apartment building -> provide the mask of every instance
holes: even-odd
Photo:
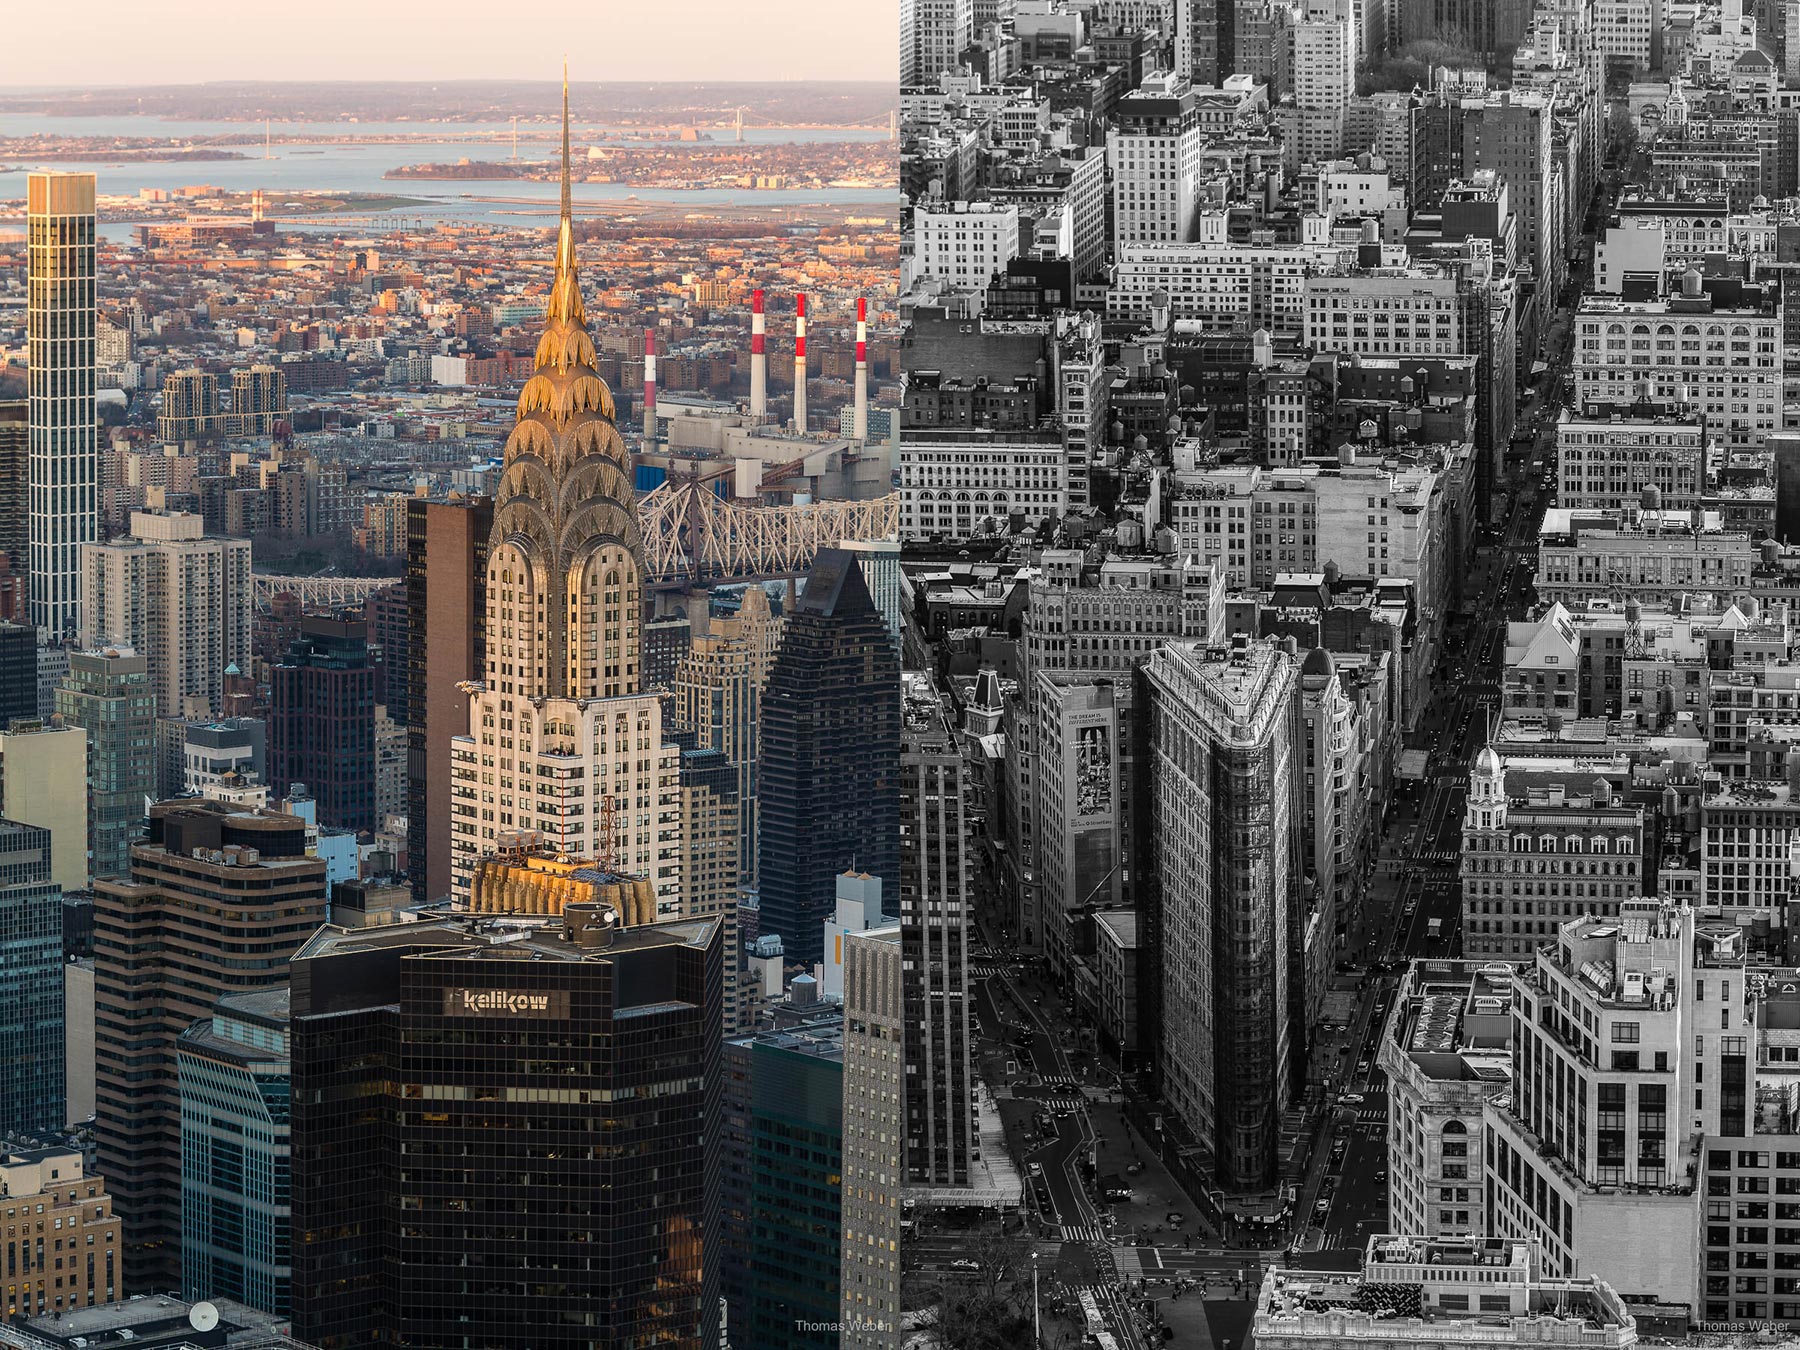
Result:
[[[133,512],[130,537],[83,545],[80,551],[81,641],[86,648],[130,647],[146,659],[159,718],[219,714],[227,666],[248,667],[251,659],[251,546],[248,539],[206,536],[200,515]]]

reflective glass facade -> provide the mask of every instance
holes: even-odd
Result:
[[[67,1125],[64,1094],[64,1057],[65,1035],[62,944],[62,892],[51,878],[51,835],[47,829],[0,819],[0,1135],[57,1131]]]
[[[284,987],[223,997],[212,1017],[198,1021],[182,1036],[177,1049],[181,1126],[182,1290],[189,1300],[227,1298],[278,1316],[287,1315],[289,1299],[290,1148],[289,1131],[288,990]]]
[[[324,1350],[390,1344],[447,1350],[609,1350],[652,1345],[694,1350],[717,1344],[718,1266],[706,1235],[716,1232],[722,928],[712,920],[622,928],[603,946],[580,946],[557,929],[426,921],[380,929],[322,929],[293,964],[293,1331]]]

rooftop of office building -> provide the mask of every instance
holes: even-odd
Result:
[[[1417,1337],[1421,1343],[1492,1344],[1520,1343],[1626,1347],[1637,1340],[1635,1321],[1617,1294],[1600,1278],[1549,1280],[1540,1276],[1540,1259],[1531,1244],[1499,1238],[1429,1238],[1382,1235],[1369,1239],[1360,1273],[1310,1272],[1272,1268],[1264,1280],[1253,1320],[1256,1338],[1317,1336],[1338,1341],[1358,1338],[1357,1321],[1382,1324],[1360,1334],[1391,1344]],[[1517,1325],[1520,1321],[1533,1324],[1527,1333]]]
[[[1390,1025],[1395,1045],[1428,1078],[1446,1081],[1491,1082],[1497,1089],[1509,1082],[1512,1074],[1510,998],[1515,969],[1506,963],[1439,960],[1414,962],[1402,981]]]
[[[601,916],[591,924],[592,912],[604,906],[569,907],[578,912],[554,917],[472,915],[371,928],[323,927],[295,952],[294,961],[354,953],[419,947],[415,955],[446,960],[493,959],[522,961],[551,960],[574,962],[609,959],[622,954],[672,946],[705,946],[719,921],[715,919],[678,920],[639,926],[622,926]]]

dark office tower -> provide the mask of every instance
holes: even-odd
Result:
[[[780,933],[788,960],[809,967],[823,959],[823,921],[834,913],[837,876],[847,870],[894,877],[899,864],[898,806],[899,734],[898,661],[884,618],[872,601],[854,556],[841,550],[820,550],[784,634],[762,699],[760,809],[761,933]]]
[[[60,1130],[68,1125],[64,1088],[63,910],[61,889],[51,878],[50,831],[0,818],[0,1137]]]
[[[652,1345],[694,1350],[717,1344],[717,1219],[721,930],[716,920],[620,926],[602,903],[581,902],[540,928],[484,927],[462,920],[320,931],[294,959],[292,977],[293,1320],[296,1337],[330,1350],[385,1344],[424,1350],[530,1347],[534,1350],[621,1350]]]
[[[374,697],[376,705],[385,706],[388,718],[401,727],[407,724],[410,673],[408,668],[407,651],[410,637],[408,592],[404,583],[397,583],[371,594],[365,603],[364,616],[375,674]]]
[[[406,587],[408,632],[406,659],[408,747],[408,872],[416,902],[448,896],[451,889],[450,783],[452,738],[468,730],[468,698],[458,683],[481,678],[485,663],[485,577],[494,510],[489,498],[435,500],[415,498],[408,502]]]
[[[319,825],[355,831],[375,829],[374,673],[369,656],[365,625],[361,620],[303,616],[298,637],[272,674],[269,742],[271,785],[284,794],[292,783],[304,783],[316,801]]]
[[[39,717],[38,652],[35,629],[31,625],[0,621],[0,730],[9,725],[13,720]]]
[[[0,555],[4,555],[14,576],[23,577],[27,574],[28,540],[27,510],[28,452],[28,403],[24,401],[0,402]]]
[[[223,803],[185,798],[152,806],[146,839],[131,849],[131,880],[95,883],[95,977],[96,1136],[100,1161],[125,1225],[125,1284],[134,1291],[177,1289],[180,1278],[181,1142],[177,1053],[179,1038],[196,1020],[211,1016],[221,995],[285,982],[289,957],[327,918],[324,860],[307,856],[307,825],[301,818],[272,812],[244,812]]]
[[[131,841],[142,831],[146,799],[156,795],[155,715],[156,701],[142,654],[112,649],[70,653],[70,671],[56,694],[57,710],[67,725],[83,727],[88,737],[89,831],[90,866],[94,877],[121,878],[129,873]]]
[[[835,1350],[839,1343],[841,1192],[843,1125],[842,1005],[815,1000],[806,1008],[786,1008],[788,1025],[725,1044],[726,1187],[723,1228],[736,1249],[727,1255],[724,1287],[733,1347],[742,1350]]]
[[[908,672],[903,678],[903,721],[900,760],[900,924],[905,967],[904,1002],[909,1037],[906,1097],[906,1180],[930,1188],[969,1185],[978,1140],[969,1031],[967,939],[971,918],[968,889],[969,858],[962,753],[944,705],[926,676]]]

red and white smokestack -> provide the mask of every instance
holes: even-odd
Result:
[[[655,437],[656,371],[656,334],[654,329],[645,329],[644,369],[645,381],[643,407],[643,435],[646,442],[654,441]]]
[[[766,416],[767,383],[767,363],[765,340],[764,292],[759,289],[752,291],[751,370],[750,410],[752,418],[759,420]]]
[[[866,441],[868,433],[868,390],[866,298],[858,297],[856,304],[855,358],[854,407],[853,416],[853,440]]]
[[[800,292],[796,297],[794,376],[794,424],[797,431],[804,432],[807,428],[806,389],[806,295]]]

